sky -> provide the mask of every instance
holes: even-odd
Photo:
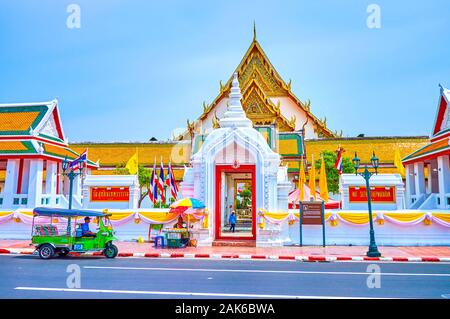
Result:
[[[0,0],[0,103],[39,102],[58,98],[64,131],[70,142],[91,142],[148,141],[152,136],[162,141],[170,138],[175,130],[186,127],[186,119],[195,120],[203,111],[202,102],[211,103],[219,92],[219,81],[227,82],[253,40],[253,21],[256,21],[257,39],[274,66],[286,82],[292,79],[292,92],[302,100],[311,99],[311,111],[319,118],[326,116],[328,128],[343,132],[343,136],[400,136],[429,135],[435,118],[439,94],[439,84],[450,87],[450,1],[378,1],[343,0],[325,1],[240,1],[236,0],[180,1],[52,0]],[[68,28],[67,21],[73,12],[67,9],[71,3],[80,7],[80,28]],[[367,10],[372,3],[380,8],[380,28],[368,28],[367,21],[373,12]]]

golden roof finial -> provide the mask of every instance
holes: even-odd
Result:
[[[254,19],[253,34],[253,41],[256,41],[256,22]]]

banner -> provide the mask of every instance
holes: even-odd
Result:
[[[91,202],[128,202],[130,197],[129,191],[129,187],[90,187],[90,198]]]
[[[371,201],[375,203],[396,203],[395,186],[376,186],[370,188],[371,195]],[[367,203],[367,194],[366,187],[362,186],[349,186],[349,203]]]

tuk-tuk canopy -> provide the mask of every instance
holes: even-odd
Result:
[[[102,212],[94,211],[92,210],[74,209],[52,208],[40,207],[38,207],[33,210],[33,215],[36,216],[56,216],[67,217],[86,216],[101,217],[109,215]]]

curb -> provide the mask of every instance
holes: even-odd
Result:
[[[311,256],[289,255],[263,255],[233,254],[218,254],[196,253],[146,253],[142,252],[130,253],[125,253],[123,252],[118,254],[118,257],[130,257],[153,258],[169,258],[204,259],[231,259],[254,260],[287,260],[307,262],[324,262],[347,261],[357,261],[362,262],[369,261],[392,262],[450,262],[450,257],[375,257],[353,256]],[[5,248],[0,248],[0,254],[9,254],[32,255],[33,251],[29,249],[25,250],[23,249]],[[89,252],[84,254],[76,253],[69,253],[73,256],[78,256],[82,255],[87,256],[103,256],[103,254],[99,252]]]

